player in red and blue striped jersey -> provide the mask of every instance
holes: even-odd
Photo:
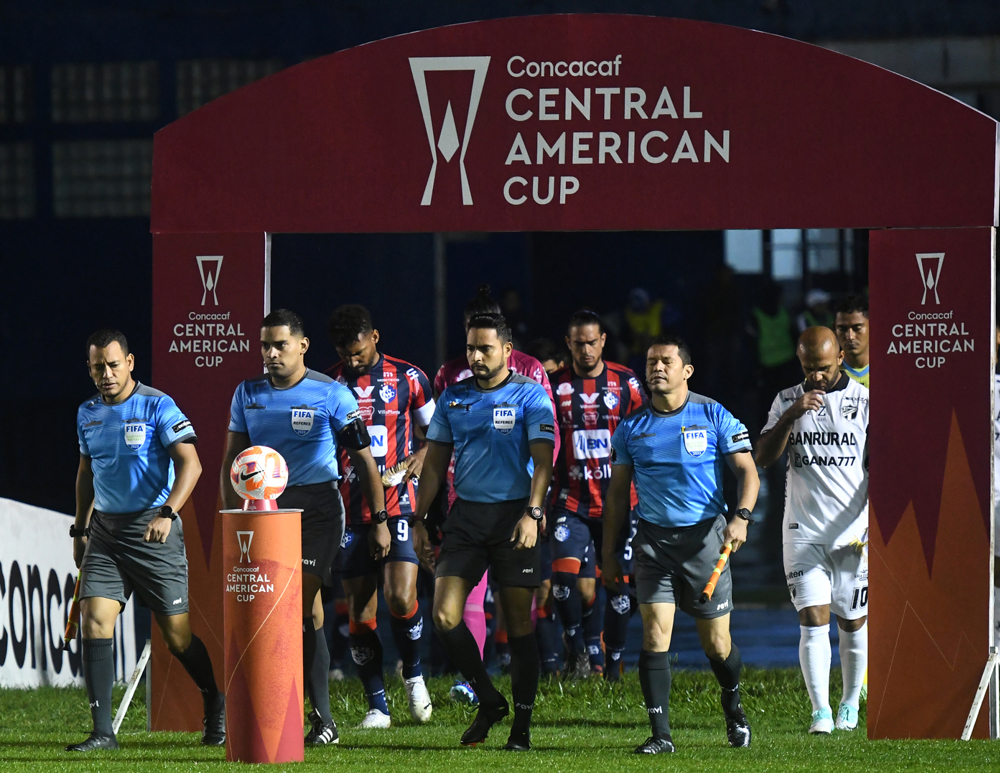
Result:
[[[629,616],[633,605],[627,593],[609,594],[602,620],[596,609],[596,580],[579,576],[589,551],[591,559],[601,557],[603,502],[610,476],[611,438],[620,421],[645,404],[645,395],[634,373],[626,367],[602,360],[606,337],[600,317],[592,311],[579,311],[570,318],[566,341],[572,355],[572,364],[553,373],[550,380],[556,397],[562,444],[554,474],[549,529],[552,553],[552,593],[567,638],[567,675],[584,676],[589,670],[602,671],[613,681],[619,674]],[[631,568],[630,542],[633,530],[623,530],[617,552],[627,574]],[[600,644],[602,626],[609,663],[605,666]],[[630,496],[633,508],[637,501],[634,487]]]
[[[425,723],[431,716],[431,702],[422,675],[419,653],[423,617],[419,614],[416,587],[418,560],[413,548],[409,522],[416,502],[416,488],[426,449],[421,447],[435,407],[428,378],[417,366],[378,352],[379,335],[366,308],[355,304],[336,308],[329,322],[329,333],[342,361],[326,372],[353,391],[371,439],[371,452],[384,479],[389,545],[388,554],[379,562],[372,557],[377,543],[387,535],[372,522],[372,514],[346,456],[340,460],[345,473],[340,483],[348,523],[342,543],[342,578],[349,609],[351,651],[365,687],[370,707],[361,728],[386,728],[391,725],[383,681],[383,651],[376,627],[378,575],[384,574],[384,593],[391,615],[393,637],[403,663],[403,673],[412,719]]]

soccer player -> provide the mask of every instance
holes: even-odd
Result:
[[[848,296],[835,303],[835,332],[844,356],[844,361],[840,369],[864,387],[869,388],[869,307],[867,299],[861,296]]]
[[[543,504],[551,477],[555,431],[551,404],[543,388],[525,376],[511,372],[507,365],[512,349],[510,329],[501,315],[483,314],[469,320],[467,338],[468,363],[474,376],[443,391],[427,434],[429,445],[418,494],[417,517],[425,516],[443,480],[454,449],[456,502],[444,526],[444,536],[437,564],[433,616],[436,629],[451,662],[458,667],[480,699],[476,718],[462,736],[462,745],[474,745],[486,740],[490,728],[509,713],[509,703],[490,681],[475,640],[462,619],[466,598],[489,567],[496,582],[509,636],[514,719],[506,750],[521,751],[530,749],[530,723],[539,677],[539,654],[531,622],[531,602],[540,577],[540,551],[537,539]],[[427,555],[427,534],[422,524],[414,527],[419,554]],[[533,461],[533,471],[529,476],[528,463]]]
[[[341,360],[326,373],[353,391],[372,442],[370,449],[381,474],[402,468],[398,483],[385,487],[385,503],[392,546],[380,563],[373,559],[369,545],[374,533],[371,514],[344,449],[340,452],[340,464],[344,474],[340,487],[347,511],[347,528],[342,543],[342,579],[348,602],[351,650],[365,689],[370,708],[360,728],[388,728],[391,723],[384,689],[382,645],[377,632],[376,617],[379,574],[384,577],[383,590],[390,613],[393,638],[403,664],[403,676],[411,717],[420,724],[429,721],[433,707],[422,674],[419,650],[423,624],[417,600],[418,559],[413,549],[409,521],[416,498],[416,488],[427,447],[415,450],[416,443],[422,441],[435,409],[429,381],[423,372],[411,364],[378,352],[379,331],[373,327],[369,310],[359,305],[344,305],[334,311],[327,327]]]
[[[720,576],[713,597],[703,604],[700,597],[725,544],[730,544],[734,553],[745,543],[759,486],[746,427],[716,401],[688,391],[687,383],[694,370],[687,345],[677,337],[659,337],[647,349],[646,380],[651,396],[650,404],[621,421],[612,437],[611,478],[604,502],[603,580],[610,593],[618,593],[624,576],[615,551],[616,539],[628,517],[633,479],[638,497],[638,531],[632,543],[638,601],[643,623],[643,644],[639,662],[639,676],[653,735],[637,748],[636,753],[653,754],[674,752],[668,714],[671,680],[669,649],[676,606],[695,618],[699,639],[720,686],[729,744],[734,747],[750,747],[751,730],[740,701],[741,654],[731,638],[732,582],[728,563]],[[725,461],[737,478],[737,510],[728,520],[722,488],[722,466]]]
[[[868,570],[866,550],[868,515],[867,437],[869,410],[869,390],[840,371],[843,357],[835,334],[825,327],[813,327],[801,334],[796,350],[806,379],[800,384],[777,394],[757,445],[756,461],[763,468],[775,463],[787,447],[789,457],[783,528],[784,569],[791,597],[800,619],[800,663],[813,709],[809,733],[828,734],[834,729],[851,731],[857,727],[860,695],[867,662],[867,632]],[[844,693],[834,722],[829,702],[829,675],[831,660],[829,629],[831,609],[837,618]]]
[[[151,611],[170,652],[178,659],[202,693],[205,712],[202,744],[219,746],[225,742],[225,700],[217,685],[206,646],[190,629],[187,569],[182,523],[176,516],[192,492],[202,470],[195,446],[195,429],[169,396],[133,380],[134,357],[122,332],[102,329],[87,339],[89,370],[99,394],[80,405],[77,416],[80,456],[76,485],[76,518],[70,533],[75,561],[81,572],[82,665],[94,727],[86,741],[65,747],[67,751],[85,752],[119,747],[112,728],[111,702],[114,677],[113,636],[116,619],[134,590]]]
[[[375,559],[382,559],[392,547],[379,472],[369,449],[370,437],[353,394],[342,384],[305,366],[304,357],[310,345],[299,316],[285,308],[271,313],[261,322],[261,352],[267,373],[239,384],[232,401],[227,444],[220,477],[223,501],[228,508],[236,508],[240,501],[228,480],[233,459],[251,444],[272,447],[286,459],[289,472],[288,486],[278,501],[279,507],[301,509],[302,548],[303,650],[304,681],[313,707],[307,744],[339,743],[339,734],[330,712],[328,679],[330,656],[323,630],[323,606],[316,601],[322,586],[332,586],[331,567],[344,535],[345,512],[339,489],[338,448],[345,448],[376,525],[372,529],[369,545]]]
[[[634,525],[620,531],[615,549],[626,577],[624,589],[618,594],[607,593],[603,615],[596,610],[596,579],[578,576],[593,543],[595,558],[599,558],[603,547],[602,530],[603,500],[611,475],[611,436],[622,419],[643,406],[646,398],[633,371],[602,358],[606,335],[601,318],[592,311],[580,310],[569,319],[566,341],[572,357],[571,365],[554,373],[551,380],[558,400],[557,408],[563,447],[554,472],[550,534],[553,559],[553,595],[570,650],[567,654],[567,674],[579,677],[590,671],[603,672],[609,681],[618,680],[632,603],[627,589],[627,576],[632,572],[630,543]],[[610,662],[605,670],[601,649],[601,632]],[[633,487],[629,503],[633,508],[637,501]]]

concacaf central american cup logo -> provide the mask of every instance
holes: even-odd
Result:
[[[218,306],[217,288],[223,260],[223,256],[196,256],[197,263],[203,287],[203,293],[200,305],[205,306],[210,293],[213,301],[213,305]]]
[[[463,206],[472,206],[473,200],[465,165],[465,159],[479,104],[490,60],[490,56],[471,56],[467,57],[411,57],[409,61],[431,154],[431,166],[421,201],[422,206],[431,206],[440,155],[448,164],[459,151],[458,163],[460,174]],[[440,72],[472,71],[473,78],[465,124],[461,132],[456,124],[452,103],[448,101],[444,116],[437,120],[432,116],[426,76],[426,72]]]
[[[938,293],[939,280],[945,255],[944,253],[919,253],[916,257],[923,287],[923,294],[921,300],[921,305],[925,305],[927,301],[929,292],[933,293],[934,303],[940,306],[940,301]]]

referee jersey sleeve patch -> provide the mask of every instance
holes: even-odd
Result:
[[[541,423],[539,426],[540,431],[548,433],[555,434],[555,428],[553,424]]]
[[[175,434],[179,434],[183,432],[192,428],[192,424],[190,420],[185,419],[175,424],[171,428],[171,432]]]
[[[745,442],[749,442],[749,435],[748,431],[744,430],[736,434],[731,437],[731,442],[734,444]]]

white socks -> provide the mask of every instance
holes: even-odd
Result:
[[[829,636],[830,625],[812,627],[800,626],[799,658],[806,686],[812,705],[813,711],[829,708],[829,678],[832,654]],[[865,642],[868,637],[865,632]],[[860,675],[858,683],[860,690]]]
[[[857,710],[860,702],[860,695],[867,666],[868,646],[868,638],[867,621],[861,628],[854,632],[839,630],[839,649],[843,678],[843,693],[842,702]]]

